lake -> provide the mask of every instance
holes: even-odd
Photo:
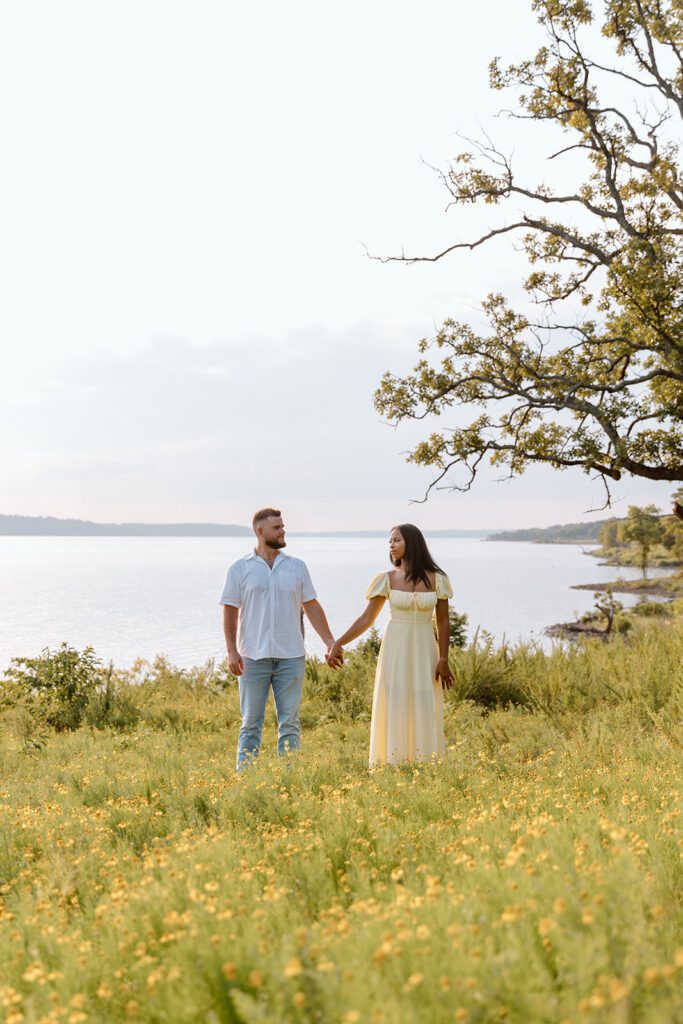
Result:
[[[90,645],[102,659],[124,669],[140,656],[149,660],[162,653],[178,666],[187,667],[224,656],[221,613],[218,603],[228,565],[250,549],[246,538],[50,537],[1,537],[0,542],[0,670],[15,656],[32,656],[65,640],[77,649]],[[594,606],[591,591],[571,591],[572,584],[640,576],[638,570],[601,567],[578,546],[486,541],[475,539],[434,538],[428,543],[436,560],[450,576],[455,592],[453,607],[469,616],[469,636],[479,625],[500,640],[542,639],[545,626],[572,618]],[[388,567],[386,539],[369,537],[301,537],[290,537],[286,552],[305,559],[334,633],[342,633],[363,609],[365,589],[375,573]],[[305,644],[309,653],[322,655],[324,646],[308,626]],[[389,612],[385,608],[377,624],[381,630]]]

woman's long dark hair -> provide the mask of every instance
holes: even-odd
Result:
[[[419,528],[411,524],[402,524],[392,528],[400,532],[404,541],[405,549],[403,558],[398,562],[391,562],[395,565],[404,564],[406,581],[416,583],[421,582],[429,589],[432,584],[427,574],[429,572],[444,574],[442,569],[436,564],[429,551],[424,536]]]

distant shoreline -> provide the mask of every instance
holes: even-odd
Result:
[[[251,537],[253,533],[251,528],[234,524],[195,523],[160,524],[138,523],[98,523],[85,520],[5,515],[0,515],[0,536],[127,537]],[[314,531],[288,531],[289,537],[342,537],[353,538],[367,537],[382,538],[387,536],[387,530],[372,530],[350,531],[341,530],[320,532]],[[496,531],[491,530],[424,530],[426,536],[436,538],[487,539]]]

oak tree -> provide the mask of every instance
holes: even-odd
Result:
[[[563,143],[551,159],[580,161],[579,181],[569,190],[521,180],[510,157],[489,141],[467,148],[441,175],[454,210],[476,204],[499,208],[507,219],[468,241],[458,241],[434,255],[390,257],[405,262],[436,261],[460,250],[472,251],[503,235],[515,236],[530,265],[524,285],[530,299],[521,310],[502,294],[490,293],[482,305],[489,326],[481,333],[465,322],[447,319],[433,339],[420,342],[420,362],[405,376],[386,373],[375,395],[376,408],[393,423],[441,416],[463,406],[469,422],[434,430],[410,452],[409,461],[434,469],[433,487],[468,490],[485,462],[503,466],[513,476],[533,464],[547,464],[558,469],[579,468],[604,480],[609,505],[609,484],[627,474],[656,481],[683,481],[683,183],[678,142],[683,111],[683,4],[678,0],[601,0],[599,18],[585,0],[534,0],[532,5],[547,36],[546,44],[527,60],[504,67],[498,59],[489,66],[493,90],[516,90],[516,107],[510,114],[542,129],[550,123],[563,132]],[[595,35],[600,27],[612,58],[600,57]]]

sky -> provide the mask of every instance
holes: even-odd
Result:
[[[366,255],[429,254],[491,226],[482,211],[446,212],[446,196],[435,172],[465,147],[460,137],[493,133],[538,180],[548,140],[518,137],[519,127],[496,115],[504,102],[487,88],[487,62],[496,55],[519,60],[542,41],[526,0],[490,0],[485,4],[391,0],[241,4],[223,0],[63,0],[5,0],[0,9],[0,126],[6,155],[0,175],[0,343],[2,347],[0,513],[119,521],[248,523],[255,507],[278,505],[292,530],[381,529],[408,519],[426,528],[492,528],[536,526],[604,516],[602,485],[581,473],[534,469],[518,480],[501,482],[489,471],[468,494],[440,492],[419,504],[431,479],[429,471],[406,463],[405,454],[424,433],[424,425],[390,426],[375,412],[371,398],[384,371],[406,374],[417,360],[417,344],[449,316],[482,326],[481,301],[492,290],[518,297],[525,264],[509,243],[431,264],[384,264]],[[614,514],[624,515],[629,504],[667,504],[671,486],[627,479],[614,487]]]

